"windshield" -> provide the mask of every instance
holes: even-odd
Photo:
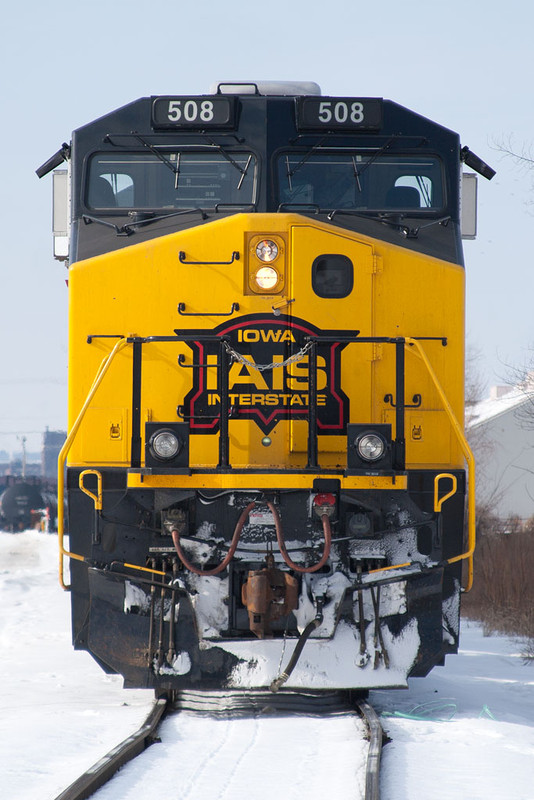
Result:
[[[218,205],[246,205],[255,203],[256,185],[256,158],[250,154],[232,153],[230,159],[221,152],[164,152],[160,155],[153,153],[103,153],[94,155],[90,161],[86,200],[88,206],[93,209],[167,209],[212,208]]]
[[[433,156],[407,155],[379,155],[356,153],[322,152],[294,153],[279,156],[278,169],[279,203],[287,205],[307,205],[324,209],[351,209],[381,211],[442,209],[444,201],[441,162]]]

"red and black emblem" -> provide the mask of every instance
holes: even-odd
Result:
[[[309,409],[309,372],[308,337],[346,337],[354,334],[349,331],[321,331],[304,320],[282,316],[247,315],[221,324],[208,333],[225,338],[230,363],[228,377],[228,398],[231,419],[252,419],[265,434],[269,433],[280,419],[307,419]],[[220,391],[217,366],[220,353],[220,344],[216,341],[195,341],[193,337],[207,334],[205,330],[188,331],[191,337],[188,343],[193,352],[193,363],[201,366],[193,369],[193,387],[184,400],[184,417],[189,420],[191,433],[212,434],[217,432],[219,425]],[[341,352],[346,345],[336,341],[322,342],[317,343],[317,409],[318,433],[325,435],[340,435],[345,433],[349,410],[349,400],[341,388]]]

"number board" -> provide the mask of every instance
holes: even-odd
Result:
[[[382,125],[382,100],[378,98],[353,98],[306,97],[297,99],[297,129],[315,129],[372,130],[379,130]]]
[[[233,128],[235,119],[235,98],[214,96],[210,97],[186,97],[182,96],[178,97],[165,96],[154,98],[152,104],[152,124],[154,128],[191,128],[200,129],[209,127],[224,128]]]

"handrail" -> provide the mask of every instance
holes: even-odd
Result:
[[[58,533],[59,555],[59,578],[60,584],[65,591],[70,590],[71,586],[64,583],[64,556],[79,561],[85,561],[85,557],[66,550],[63,543],[64,539],[64,478],[66,458],[89,406],[93,398],[116,355],[129,343],[127,338],[121,338],[101,363],[85,401],[62,447],[58,457]]]
[[[468,548],[464,553],[447,559],[445,563],[450,564],[463,560],[468,560],[468,576],[465,591],[469,591],[473,583],[473,557],[476,541],[475,514],[475,462],[473,454],[462,429],[431,365],[419,341],[408,336],[403,339],[389,339],[385,337],[375,337],[393,343],[399,343],[403,341],[405,349],[415,347],[429,374],[437,390],[444,408],[448,416],[468,465]],[[133,343],[134,339],[124,337],[117,342],[110,353],[103,359],[84,403],[58,456],[58,529],[59,555],[59,579],[63,590],[71,590],[64,582],[64,557],[68,557],[82,562],[86,560],[84,556],[67,551],[64,547],[64,473],[66,458],[90,404],[103,379],[116,355],[128,344]],[[174,341],[186,338],[178,335],[174,337],[149,337],[143,341]],[[156,570],[147,569],[136,565],[127,565],[139,570],[160,573]],[[451,496],[452,492],[441,500],[440,504]],[[350,337],[350,341],[364,341]],[[407,565],[393,565],[391,569]],[[177,334],[183,333],[177,330]]]
[[[466,593],[471,589],[473,582],[473,556],[476,544],[475,489],[475,461],[474,456],[462,429],[431,365],[419,341],[406,336],[404,345],[410,347],[415,346],[417,353],[425,365],[439,395],[444,408],[448,416],[468,465],[468,549],[462,554],[449,558],[446,563],[451,564],[463,560],[468,560],[468,575],[465,589]]]
[[[79,488],[94,501],[95,511],[102,511],[102,476],[101,472],[95,469],[87,469],[79,474]],[[86,488],[84,482],[85,476],[90,474],[97,476],[97,492],[96,496],[93,492]]]
[[[455,475],[450,473],[440,473],[434,477],[434,511],[438,513],[441,511],[442,505],[456,493],[457,489],[457,479]],[[452,483],[452,488],[446,493],[440,497],[439,494],[439,484],[442,478],[450,479]]]

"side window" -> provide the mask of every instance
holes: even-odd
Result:
[[[134,185],[132,177],[130,175],[113,172],[101,174],[92,180],[89,187],[88,205],[93,208],[113,208],[115,207],[126,208],[134,206]]]
[[[346,256],[339,254],[325,254],[317,257],[312,264],[312,287],[314,291],[319,297],[326,298],[343,298],[348,296],[352,292],[354,279],[353,278],[353,265],[351,260]]]
[[[395,188],[412,190],[410,193],[412,198],[412,202],[417,205],[411,205],[408,207],[431,208],[433,205],[433,186],[432,181],[428,176],[414,175],[406,175],[399,178],[395,181]],[[404,193],[408,196],[409,193]]]

